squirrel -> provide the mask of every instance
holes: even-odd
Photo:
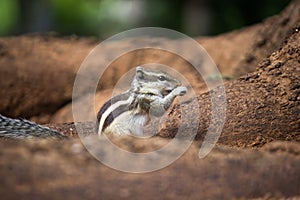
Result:
[[[117,136],[126,135],[143,136],[143,128],[150,120],[150,116],[161,117],[171,105],[176,96],[182,96],[187,93],[187,88],[182,86],[180,81],[168,74],[162,71],[150,69],[148,69],[138,66],[136,68],[135,75],[131,84],[131,88],[125,92],[113,97],[105,103],[99,111],[97,117],[97,131],[99,135],[103,134],[112,134]]]
[[[171,105],[176,96],[182,96],[187,93],[187,88],[182,86],[180,81],[163,71],[148,69],[138,66],[136,68],[135,75],[131,84],[131,88],[127,91],[113,97],[106,102],[100,109],[97,115],[96,127],[96,131],[99,135],[106,134],[112,134],[116,136],[127,135],[143,136],[143,128],[150,120],[150,116],[161,117]],[[14,119],[6,117],[0,114],[0,137],[13,138],[46,138],[50,137],[59,138],[66,138],[67,136],[55,130],[24,119]]]

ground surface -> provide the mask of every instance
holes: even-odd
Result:
[[[300,47],[300,1],[295,1],[279,15],[272,17],[257,25],[210,38],[195,38],[211,55],[222,74],[231,80],[224,79],[226,95],[226,116],[223,131],[213,151],[202,160],[197,156],[210,123],[219,123],[210,119],[212,106],[209,93],[203,80],[186,61],[172,54],[151,49],[128,53],[114,61],[101,79],[96,97],[96,110],[111,96],[113,87],[122,75],[132,67],[149,62],[156,62],[171,66],[186,77],[190,82],[197,95],[196,101],[200,104],[199,112],[189,112],[187,118],[180,123],[181,110],[192,105],[187,103],[181,107],[175,105],[170,111],[157,136],[147,140],[137,140],[130,138],[116,138],[114,143],[125,149],[135,152],[150,152],[169,143],[176,133],[181,124],[184,128],[186,136],[196,132],[196,139],[187,152],[171,165],[158,171],[144,174],[132,174],[116,171],[100,163],[87,152],[76,134],[76,129],[72,123],[58,125],[53,123],[73,122],[71,99],[73,83],[81,63],[91,50],[97,45],[97,40],[72,37],[62,38],[51,35],[35,35],[6,38],[0,38],[0,92],[1,98],[0,113],[13,117],[24,117],[42,123],[52,122],[51,127],[56,128],[68,135],[72,135],[71,139],[59,141],[54,140],[20,141],[1,139],[0,168],[1,185],[0,194],[2,199],[93,199],[97,198],[112,199],[122,198],[129,199],[153,198],[176,199],[276,199],[292,197],[300,200]],[[101,55],[88,63],[92,68],[91,75],[111,58],[115,49],[125,48],[137,42],[133,40],[109,44]],[[84,106],[89,97],[83,89],[74,103]],[[180,46],[183,50],[186,44],[161,39],[156,41],[160,45]],[[195,120],[195,114],[199,115],[199,127],[195,129],[191,125]],[[115,157],[119,154],[113,151],[103,154],[107,157]],[[82,115],[89,117],[89,113],[95,109],[82,110]],[[171,157],[173,152],[167,152],[164,156]],[[192,57],[199,57],[199,55],[189,52]],[[89,142],[91,146],[96,140],[92,138]],[[203,70],[209,70],[205,64]],[[141,160],[137,165],[145,164]],[[216,87],[215,93],[221,88]]]

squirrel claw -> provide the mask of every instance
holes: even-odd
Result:
[[[186,94],[187,92],[187,88],[183,86],[182,86],[175,88],[174,91],[177,97],[178,96],[182,96]]]

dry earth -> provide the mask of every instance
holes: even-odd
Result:
[[[300,1],[293,1],[283,12],[256,25],[211,38],[195,38],[211,55],[222,74],[235,78],[235,80],[225,80],[226,102],[227,106],[225,124],[217,144],[211,153],[202,160],[197,156],[210,123],[221,123],[210,119],[211,109],[210,92],[217,92],[220,87],[208,92],[203,80],[185,60],[170,53],[151,49],[131,52],[124,55],[114,61],[101,79],[96,97],[97,101],[96,110],[111,95],[113,87],[121,76],[135,66],[149,62],[155,62],[169,65],[188,78],[197,95],[196,101],[201,105],[199,111],[199,127],[195,129],[192,125],[196,112],[188,112],[189,117],[180,121],[180,116],[189,103],[174,106],[169,113],[157,136],[146,140],[139,140],[131,138],[117,138],[112,141],[122,148],[135,152],[148,152],[164,146],[172,140],[181,124],[184,128],[186,137],[197,132],[196,139],[186,153],[169,166],[157,171],[141,174],[132,174],[118,171],[101,164],[86,151],[81,141],[76,135],[76,130],[73,123],[48,125],[58,129],[71,137],[65,140],[28,140],[20,141],[1,139],[0,168],[1,183],[0,192],[1,199],[120,199],[151,199],[155,198],[174,199],[300,199],[300,38]],[[91,50],[98,44],[94,39],[71,37],[63,38],[50,34],[48,35],[32,35],[4,38],[0,38],[0,79],[2,102],[0,106],[0,113],[8,116],[29,118],[41,123],[60,123],[73,121],[71,106],[73,83],[81,63]],[[103,54],[88,64],[92,66],[92,73],[111,59],[115,48],[121,49],[133,45],[136,41],[132,40],[113,43],[107,46]],[[83,89],[81,97],[76,99],[75,104],[84,105],[88,96]],[[179,45],[172,41],[160,39],[158,45]],[[109,151],[104,156],[115,158],[118,152]],[[92,146],[98,140],[92,137],[88,144]],[[142,166],[145,162],[141,161],[133,164]],[[172,152],[166,152],[165,157],[172,156]],[[182,42],[180,47],[184,48],[186,43]]]

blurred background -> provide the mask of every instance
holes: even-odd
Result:
[[[100,39],[104,39],[115,34],[125,30],[138,27],[153,26],[168,28],[176,30],[191,36],[207,35],[211,36],[249,25],[257,23],[268,17],[278,13],[292,0],[253,0],[249,1],[233,0],[0,0],[0,36],[18,35],[26,33],[39,32],[48,32],[53,31],[63,35],[94,36]]]

